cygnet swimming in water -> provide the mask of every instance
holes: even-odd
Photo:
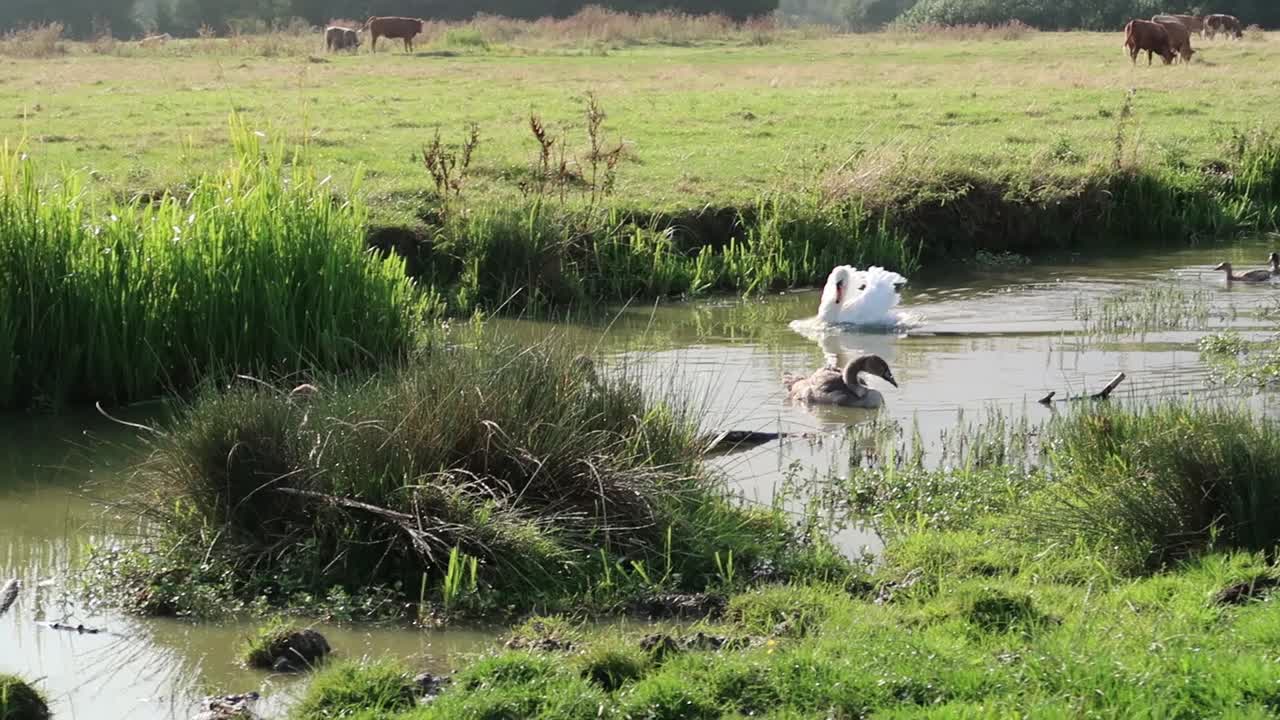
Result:
[[[810,404],[822,404],[874,409],[883,406],[883,398],[880,392],[865,385],[860,376],[861,372],[880,377],[897,388],[897,383],[887,363],[879,355],[864,355],[848,363],[842,371],[832,368],[822,368],[808,377],[791,375],[784,376],[784,384],[792,401]]]

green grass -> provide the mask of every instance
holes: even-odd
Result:
[[[955,566],[928,595],[900,595],[885,605],[828,587],[781,586],[769,591],[779,597],[807,596],[822,609],[805,635],[773,635],[754,622],[708,626],[711,633],[764,633],[749,647],[716,651],[686,650],[667,655],[661,663],[628,662],[628,679],[612,688],[594,686],[580,676],[577,656],[507,651],[472,661],[430,705],[391,717],[412,719],[520,717],[592,718],[734,718],[754,716],[816,719],[834,717],[1004,717],[1030,711],[1038,716],[1145,717],[1270,717],[1276,702],[1280,671],[1270,659],[1280,623],[1269,601],[1228,608],[1210,604],[1209,597],[1224,586],[1256,576],[1266,567],[1262,557],[1246,554],[1208,555],[1173,567],[1167,573],[1135,580],[1114,577],[1079,555],[1092,571],[1081,578],[1060,578],[1040,572],[1042,566],[1014,562],[1005,574],[992,576]],[[596,656],[639,645],[639,632],[607,631],[588,636],[580,655]],[[987,537],[979,542],[1002,554],[1031,555]],[[911,567],[894,564],[880,571],[885,580]],[[947,533],[928,531],[940,546],[948,542]]]
[[[820,547],[798,547],[782,514],[738,507],[727,495],[722,477],[702,464],[703,439],[692,407],[645,396],[631,377],[608,377],[558,347],[555,340],[519,350],[483,333],[454,347],[430,350],[408,366],[362,381],[333,379],[307,399],[254,382],[203,396],[160,432],[152,458],[138,470],[141,509],[160,531],[154,546],[118,566],[136,610],[194,614],[216,605],[193,588],[212,586],[227,610],[254,602],[287,607],[304,599],[381,589],[421,613],[468,614],[576,603],[605,608],[648,592],[703,590],[717,578],[716,556],[731,552],[744,577],[755,563],[823,565]]]
[[[476,121],[482,138],[470,187],[474,195],[511,198],[534,165],[538,146],[527,130],[528,112],[534,109],[562,141],[570,162],[586,155],[582,97],[594,89],[607,112],[606,136],[627,144],[614,195],[631,206],[690,209],[704,204],[746,206],[780,186],[796,189],[830,179],[836,190],[904,157],[914,165],[976,169],[993,178],[1080,177],[1114,160],[1117,121],[1129,88],[1137,89],[1123,162],[1192,171],[1228,157],[1233,134],[1277,125],[1275,91],[1266,76],[1280,50],[1272,37],[1260,43],[1207,43],[1203,62],[1184,68],[1132,68],[1120,49],[1120,33],[1035,33],[1016,41],[913,39],[887,33],[811,39],[784,38],[768,45],[637,46],[597,56],[505,46],[476,56],[336,55],[317,65],[300,56],[261,58],[224,40],[229,56],[191,44],[124,57],[72,53],[62,58],[10,62],[0,85],[0,136],[30,138],[32,153],[52,166],[91,168],[104,189],[125,193],[175,186],[223,157],[224,115],[234,109],[260,125],[288,130],[290,140],[309,141],[319,166],[333,168],[343,186],[356,164],[363,165],[374,208],[386,217],[411,221],[430,182],[414,155],[439,126],[449,135]],[[1198,92],[1205,86],[1231,88],[1227,93]]]
[[[1139,565],[1154,568],[1212,547],[1271,552],[1280,540],[1280,525],[1275,522],[1280,475],[1280,423],[1236,409],[1167,404],[1133,413],[1112,408],[1077,414],[1055,428],[1054,464],[1062,478],[1029,512],[1027,533],[1046,542],[1075,542],[1122,549]]]
[[[412,709],[416,702],[412,681],[404,666],[394,661],[381,661],[363,664],[347,661],[334,664],[318,673],[310,683],[305,698],[290,710],[290,717],[302,720],[325,720],[358,716],[371,720]]]
[[[332,186],[346,193],[360,173],[373,220],[370,242],[405,254],[412,274],[444,295],[450,310],[539,307],[678,294],[761,290],[818,283],[835,263],[884,264],[904,272],[975,253],[1034,252],[1089,243],[1178,243],[1275,225],[1280,143],[1264,130],[1275,125],[1277,102],[1265,71],[1280,54],[1271,40],[1206,46],[1203,61],[1184,68],[1133,68],[1118,51],[1118,34],[1032,33],[1022,37],[895,33],[811,38],[781,32],[767,44],[699,42],[687,47],[636,45],[596,55],[554,43],[526,46],[479,22],[440,33],[440,42],[490,48],[455,56],[364,54],[311,62],[303,51],[256,58],[252,38],[225,42],[189,41],[160,50],[101,55],[73,45],[64,57],[8,64],[0,96],[14,111],[0,120],[0,136],[23,137],[44,165],[84,168],[94,195],[130,195],[186,185],[222,153],[221,117],[231,109],[306,149],[318,167],[334,169]],[[419,153],[441,130],[444,146],[473,125],[479,138],[471,157],[438,188]],[[539,118],[551,148],[544,159],[530,126],[531,114]]]
[[[39,691],[14,675],[0,674],[0,720],[48,720],[51,716],[45,700]]]
[[[644,628],[611,627],[576,633],[572,649],[499,651],[468,661],[450,687],[430,705],[392,717],[718,718],[951,717],[1273,717],[1280,698],[1280,667],[1274,661],[1280,618],[1266,593],[1233,605],[1215,599],[1223,589],[1274,575],[1272,523],[1265,509],[1274,493],[1274,455],[1280,448],[1274,426],[1242,411],[1167,405],[1153,408],[1087,410],[1065,418],[1044,433],[1052,471],[1043,481],[1020,492],[1016,502],[980,508],[942,525],[900,525],[871,574],[842,586],[808,579],[738,591],[722,619],[686,630],[745,640],[712,652],[689,646],[646,657],[638,651]],[[1166,541],[1160,563],[1135,564],[1117,544],[1147,552],[1152,539]],[[1181,519],[1191,506],[1209,524],[1143,525],[1144,518]],[[1056,532],[1025,532],[1028,518],[1057,517]],[[993,466],[972,465],[970,480],[979,484]],[[1192,481],[1196,492],[1177,494]],[[542,618],[539,627],[560,627]]]
[[[241,207],[288,251],[252,258],[259,292],[239,292],[246,308],[203,309],[224,326],[166,329],[173,343],[222,343],[155,349],[148,317],[102,318],[69,302],[59,305],[90,326],[58,321],[53,327],[108,359],[69,354],[51,365],[47,383],[16,379],[11,404],[28,404],[38,396],[122,399],[192,382],[217,362],[236,371],[258,362],[286,371],[349,364],[352,356],[379,355],[402,334],[395,326],[414,304],[398,286],[385,290],[403,310],[353,318],[332,290],[363,287],[352,279],[266,285],[263,278],[314,277],[361,268],[348,235],[364,234],[369,244],[402,255],[433,309],[450,312],[543,310],[675,295],[762,291],[817,284],[836,263],[881,264],[911,275],[923,267],[970,256],[996,257],[1089,244],[1181,243],[1276,226],[1280,179],[1280,142],[1269,130],[1276,104],[1264,71],[1278,54],[1269,41],[1217,45],[1189,68],[1134,69],[1122,61],[1113,35],[1084,33],[964,36],[892,33],[811,39],[784,33],[767,45],[640,46],[601,56],[572,54],[563,47],[480,46],[499,31],[480,22],[440,34],[440,42],[477,50],[460,56],[342,55],[317,63],[297,52],[228,60],[275,36],[104,54],[74,44],[54,59],[10,61],[0,91],[15,113],[0,119],[0,136],[22,139],[42,168],[77,168],[44,179],[55,185],[37,202],[63,206],[39,227],[62,221],[57,240],[83,247],[92,221],[120,245],[115,254],[81,261],[97,273],[68,275],[52,260],[45,285],[65,276],[110,294],[113,280],[135,294],[146,272],[117,264],[169,239],[167,230],[202,208],[180,247],[216,256],[217,238],[229,232],[208,209],[226,193],[206,173],[225,153],[223,117],[231,111],[274,139],[275,156],[240,173],[274,174]],[[281,288],[327,292],[311,315],[259,334],[244,348],[219,336],[247,312],[273,323],[292,310]],[[284,143],[302,147],[309,167],[333,170],[335,177],[283,186]],[[84,208],[79,184],[89,198],[174,198],[120,208],[118,224]],[[0,343],[19,363],[45,366],[17,326]],[[220,288],[182,286],[153,302],[215,297]],[[287,187],[291,211],[263,216],[261,208]],[[310,240],[301,259],[297,236],[342,238],[338,254]],[[22,324],[21,299],[0,296],[11,325]],[[22,249],[35,229],[18,224],[9,241]],[[155,356],[122,366],[122,348]],[[322,209],[320,193],[355,199]],[[256,152],[257,137],[242,131],[241,151]],[[376,337],[365,340],[343,323],[357,322]],[[0,379],[21,372],[11,358]],[[1230,84],[1231,93],[1198,92]]]
[[[302,160],[238,125],[233,127],[234,160],[222,170],[202,174],[186,191],[137,202],[97,205],[85,193],[78,174],[67,173],[51,184],[42,183],[37,165],[21,149],[6,147],[0,155],[0,343],[0,408],[73,402],[122,402],[190,388],[210,374],[244,372],[271,375],[320,370],[341,371],[398,359],[416,343],[423,306],[399,260],[371,257],[364,246],[362,205],[334,201],[325,182],[310,172]]]

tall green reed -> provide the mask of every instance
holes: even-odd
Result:
[[[74,401],[122,402],[193,385],[209,372],[296,372],[314,368],[336,370],[370,364],[402,354],[411,346],[422,310],[411,281],[405,278],[402,260],[371,258],[364,246],[365,212],[359,201],[338,201],[300,158],[233,121],[234,161],[224,170],[198,178],[189,193],[98,208],[88,201],[77,174],[67,172],[54,185],[41,184],[37,167],[21,150],[5,146],[0,163],[0,351],[0,408]]]
[[[447,220],[437,231],[419,280],[440,290],[455,313],[475,308],[542,309],[595,302],[719,292],[755,293],[818,284],[836,264],[880,264],[908,274],[919,268],[919,249],[856,205],[826,208],[815,202],[772,197],[741,213],[734,229],[727,237],[686,239],[678,226],[631,217],[617,209],[572,208],[535,199],[523,206],[481,206]]]

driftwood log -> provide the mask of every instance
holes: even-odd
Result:
[[[1107,400],[1113,392],[1127,377],[1124,372],[1120,372],[1099,392],[1091,394],[1058,399],[1057,402],[1069,402],[1087,400]],[[1056,391],[1052,391],[1038,401],[1041,404],[1048,406],[1055,401]]]

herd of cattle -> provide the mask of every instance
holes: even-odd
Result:
[[[372,51],[376,51],[376,44],[380,37],[403,40],[406,52],[413,51],[413,39],[424,30],[425,24],[422,19],[402,17],[371,17],[359,30],[343,26],[328,26],[325,31],[326,46],[329,51],[354,50],[358,48],[361,42],[359,33],[366,32],[370,34]]]
[[[1148,53],[1148,65],[1152,64],[1154,55],[1160,55],[1167,66],[1179,58],[1184,62],[1189,62],[1195,52],[1191,44],[1191,35],[1195,34],[1212,39],[1220,33],[1229,38],[1243,38],[1243,26],[1239,19],[1231,15],[1217,14],[1204,15],[1155,15],[1150,21],[1137,19],[1131,20],[1125,27],[1125,47],[1135,65],[1140,52]],[[402,39],[406,52],[412,52],[414,38],[425,30],[425,22],[419,18],[397,17],[371,17],[360,29],[335,25],[325,28],[326,47],[330,51],[357,50],[361,43],[361,33],[369,33],[372,50],[376,52],[378,38]],[[143,47],[159,46],[172,39],[168,33],[145,38],[138,43]]]
[[[1159,54],[1167,66],[1179,58],[1187,64],[1195,52],[1191,45],[1191,35],[1195,33],[1210,39],[1221,33],[1230,38],[1239,39],[1243,37],[1243,26],[1239,19],[1230,15],[1212,14],[1207,16],[1185,15],[1156,15],[1150,21],[1134,19],[1125,26],[1125,47],[1135,65],[1140,52],[1146,51],[1148,55],[1148,65],[1152,64],[1153,55]]]

